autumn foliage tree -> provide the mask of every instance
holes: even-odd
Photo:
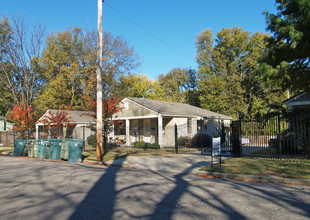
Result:
[[[111,97],[102,101],[102,105],[103,107],[102,111],[103,119],[103,134],[104,150],[104,154],[106,154],[107,150],[107,138],[108,134],[112,131],[112,126],[113,122],[111,119],[113,115],[121,110],[121,107],[119,107],[119,103],[120,101],[119,99],[115,97]],[[88,103],[91,107],[92,113],[84,113],[86,114],[95,119],[96,119],[97,103],[93,99],[88,96],[83,97],[85,98]],[[97,159],[100,160],[102,159],[102,149],[96,149],[97,153]],[[95,131],[96,130],[95,126],[90,128]]]
[[[24,131],[34,128],[34,120],[35,122],[34,116],[33,118],[34,113],[32,110],[32,106],[24,107],[24,106],[21,102],[19,105],[15,105],[12,110],[8,112],[7,116],[8,120],[14,123],[14,125],[13,129],[16,131],[21,131],[22,137],[23,139],[24,137]]]

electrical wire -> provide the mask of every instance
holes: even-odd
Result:
[[[185,58],[190,60],[190,58],[185,55],[167,43],[161,39],[145,28],[141,25],[134,21],[126,15],[120,11],[116,9],[109,4],[105,1],[104,3],[113,10],[122,16],[135,25],[152,37],[160,42],[168,48],[176,53],[181,56]]]
[[[174,22],[167,16],[159,11],[155,6],[154,8],[154,5],[149,2],[151,1],[146,0],[145,2],[148,4],[151,9],[155,12],[163,19],[167,21],[171,24],[177,29],[184,34],[188,36],[186,37],[192,37],[192,35],[186,31],[180,26],[178,25]]]

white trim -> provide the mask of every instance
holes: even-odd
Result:
[[[158,118],[158,115],[152,115],[154,116],[150,115],[152,116],[141,116],[127,117],[118,118],[120,117],[115,118],[112,118],[112,120],[119,120],[134,119],[143,119],[154,118]]]
[[[45,117],[45,115],[51,110],[49,109],[37,120],[36,124],[43,125],[45,124],[40,123],[42,124],[38,123],[43,117]]]
[[[96,124],[96,122],[70,122],[69,120],[69,124]],[[45,124],[41,123],[36,123],[36,125],[42,126],[47,124]],[[66,124],[66,122],[63,123]],[[54,122],[53,124],[55,124]]]

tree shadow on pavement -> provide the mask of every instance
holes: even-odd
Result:
[[[180,199],[183,195],[183,194],[187,192],[198,199],[204,203],[212,206],[208,201],[194,194],[188,189],[190,185],[187,181],[182,179],[195,168],[200,167],[206,163],[204,162],[200,162],[193,165],[185,170],[181,173],[174,176],[176,186],[167,194],[164,197],[159,203],[157,203],[153,213],[148,217],[153,220],[158,219],[171,219],[174,214],[175,210],[178,208],[178,204]],[[219,202],[226,208],[222,208],[213,206],[213,208],[215,208],[228,216],[226,217],[237,219],[245,219],[245,217],[223,201],[219,200]],[[197,213],[198,214],[194,217],[203,218],[207,216],[201,216]]]
[[[106,172],[103,175],[95,184],[92,188],[88,193],[84,200],[80,203],[73,214],[71,215],[70,220],[79,219],[112,219],[113,214],[117,192],[115,186],[116,188],[116,178],[117,174],[121,168],[122,164],[118,163],[117,165],[113,164],[107,168]],[[122,157],[123,161],[122,162],[126,160]]]

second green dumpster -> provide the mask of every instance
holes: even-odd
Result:
[[[60,158],[61,149],[62,143],[62,139],[49,139],[50,149],[50,154],[48,159],[50,159],[59,160]]]
[[[39,139],[38,142],[38,149],[37,158],[41,159],[45,158],[46,159],[50,158],[49,157],[50,152],[49,147],[49,141],[46,139]]]
[[[68,162],[82,162],[82,150],[84,146],[84,140],[74,139],[69,139],[69,151]]]

